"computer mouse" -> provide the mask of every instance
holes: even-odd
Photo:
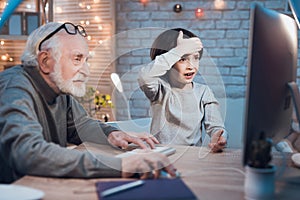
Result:
[[[294,164],[298,167],[300,167],[300,153],[294,153],[291,157],[292,160]]]

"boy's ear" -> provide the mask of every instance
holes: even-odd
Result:
[[[48,52],[46,51],[42,51],[40,52],[39,53],[37,58],[38,62],[40,71],[45,74],[49,74],[51,72],[52,68],[53,67],[49,65],[49,60],[50,56]]]

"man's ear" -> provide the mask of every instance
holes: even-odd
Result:
[[[37,60],[38,60],[39,66],[40,71],[45,74],[49,74],[52,70],[52,67],[49,62],[50,62],[50,56],[48,52],[46,51],[42,51],[40,52],[39,52]]]

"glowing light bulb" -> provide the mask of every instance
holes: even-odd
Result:
[[[225,1],[223,0],[215,0],[214,3],[215,8],[217,9],[221,9],[225,8]]]
[[[98,16],[95,16],[94,18],[96,22],[100,22],[101,20],[102,19]]]
[[[205,16],[204,15],[204,10],[201,8],[196,8],[195,13],[195,15],[197,18]]]
[[[8,54],[3,55],[1,56],[1,60],[6,61],[7,61],[8,57]]]
[[[148,0],[141,0],[139,1],[143,4],[147,4],[148,2]]]
[[[61,7],[57,7],[55,8],[56,12],[57,13],[62,13],[62,8]]]

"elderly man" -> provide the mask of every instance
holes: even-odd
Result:
[[[126,148],[129,143],[134,143],[146,149],[145,141],[152,149],[158,141],[153,137],[146,136],[134,137],[97,120],[90,118],[82,107],[73,96],[83,96],[85,92],[85,84],[89,75],[89,68],[88,64],[89,52],[85,31],[82,26],[69,23],[62,24],[53,22],[40,27],[34,31],[29,37],[23,54],[21,58],[22,65],[13,67],[0,73],[0,183],[10,183],[25,175],[60,177],[77,177],[81,178],[102,177],[131,177],[137,173],[143,178],[158,177],[161,169],[167,171],[171,176],[175,176],[175,169],[164,155],[156,153],[128,157],[123,159],[101,155],[93,155],[88,152],[82,152],[65,148],[68,143],[79,144],[86,140]]]

